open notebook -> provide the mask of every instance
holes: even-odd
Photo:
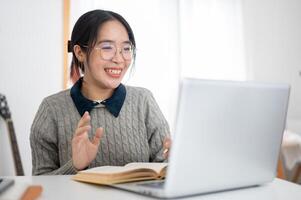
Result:
[[[167,163],[130,163],[124,166],[107,166],[97,167],[86,170],[81,171],[76,174],[73,178],[74,180],[91,183],[107,185],[113,184],[145,180],[162,179],[165,177],[166,173]]]

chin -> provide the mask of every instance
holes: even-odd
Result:
[[[109,81],[104,84],[108,89],[114,89],[118,87],[120,85],[121,81],[122,80],[117,79],[119,80],[113,80]]]

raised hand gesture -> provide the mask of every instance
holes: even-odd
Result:
[[[87,167],[95,158],[98,151],[99,143],[100,145],[100,140],[103,134],[103,128],[97,128],[93,139],[91,142],[88,136],[88,133],[91,128],[90,124],[90,120],[91,118],[88,112],[85,112],[79,122],[76,130],[75,131],[72,141],[72,158],[74,167],[78,170],[81,170]]]

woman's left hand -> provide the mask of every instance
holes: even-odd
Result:
[[[163,144],[163,156],[166,160],[168,158],[171,145],[172,142],[170,137],[168,136],[164,139]]]

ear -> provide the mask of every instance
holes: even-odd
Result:
[[[79,60],[77,61],[84,62],[86,59],[86,54],[79,45],[74,45],[73,50],[77,59]]]

